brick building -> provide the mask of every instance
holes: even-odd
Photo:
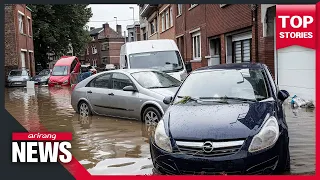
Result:
[[[148,39],[149,40],[159,39],[159,5],[157,4],[139,4],[140,21],[144,21],[143,22],[141,26],[141,33],[143,37],[140,39],[144,40]]]
[[[140,24],[141,40],[145,40],[150,39],[150,40],[159,39],[169,39],[176,40],[175,35],[175,27],[174,29],[176,13],[175,6],[177,5],[171,4],[139,4],[140,10]]]
[[[125,42],[125,38],[122,34],[122,30],[121,25],[117,25],[117,29],[116,31],[111,28],[110,28],[108,23],[104,23],[102,28],[90,28],[90,35],[92,38],[92,40],[87,46],[84,58],[86,60],[85,61],[81,63],[89,63],[93,66],[95,66],[103,68],[108,64],[113,64],[117,66],[119,65],[120,57],[120,51],[121,47]]]
[[[171,4],[164,4],[159,6],[159,39],[169,39],[176,40],[175,35],[175,26],[174,28],[176,14],[175,9],[175,5]]]
[[[11,69],[18,69],[25,68],[29,70],[31,76],[35,76],[35,70],[34,51],[32,33],[32,10],[24,4],[11,4],[9,5],[5,5],[5,75],[7,75]]]
[[[130,25],[129,24],[126,28],[128,33],[128,36],[126,42],[129,42],[140,41],[141,37],[140,32],[140,23],[138,22],[134,22],[134,24]]]
[[[274,74],[274,42],[273,17],[275,16],[274,5],[263,9],[263,13],[261,10],[261,5],[243,4],[180,4],[176,6],[177,14],[175,26],[176,36],[178,46],[185,60],[191,62],[193,69],[203,66],[225,63],[252,62],[261,62],[267,64]]]

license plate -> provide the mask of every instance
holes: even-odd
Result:
[[[55,85],[55,87],[61,87],[61,85]]]
[[[20,82],[15,82],[15,84],[23,84]]]

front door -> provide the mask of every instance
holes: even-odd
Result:
[[[210,52],[210,59],[208,61],[208,66],[217,65],[221,63],[220,54],[221,50],[220,52],[221,43],[220,45],[220,39],[218,38],[214,39],[211,39],[209,44]]]
[[[89,83],[89,87],[85,87],[88,99],[94,112],[101,115],[111,115],[112,108],[113,104],[110,94],[111,94],[110,83],[111,73],[107,73],[99,76],[95,78]]]
[[[127,86],[131,86],[135,87],[134,83],[132,82],[128,76],[122,73],[113,73],[111,80],[112,95],[111,100],[113,103],[112,116],[137,119],[139,118],[140,112],[139,112],[141,105],[140,106],[141,103],[139,99],[139,92],[123,91],[123,88]]]

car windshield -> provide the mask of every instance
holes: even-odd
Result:
[[[142,86],[145,88],[151,89],[156,88],[164,88],[175,87],[179,87],[181,83],[180,81],[165,73],[154,71],[146,71],[142,72],[138,72],[134,73],[131,74],[136,81]]]
[[[182,98],[187,97],[196,100],[212,100],[212,101],[233,99],[234,100],[239,100],[258,101],[263,100],[269,98],[269,94],[267,88],[265,77],[262,72],[262,70],[256,69],[241,69],[237,70],[231,69],[225,70],[215,70],[201,71],[190,74],[181,87],[174,102],[180,102]]]
[[[27,71],[19,70],[15,70],[11,71],[9,75],[12,76],[28,76],[28,72]]]
[[[129,57],[130,64],[130,68],[143,69],[149,68],[151,69],[155,69],[166,72],[174,72],[182,70],[183,68],[182,60],[178,51],[162,51],[160,52],[148,52],[144,53],[132,54]]]
[[[38,74],[41,76],[45,76],[50,74],[50,70],[43,70]]]
[[[52,76],[63,76],[68,75],[68,66],[55,66],[52,71]]]

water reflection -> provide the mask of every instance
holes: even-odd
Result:
[[[40,124],[50,131],[64,131],[73,133],[72,148],[72,153],[76,158],[90,173],[103,175],[110,174],[118,174],[135,175],[152,174],[152,162],[150,158],[149,147],[149,137],[154,132],[154,127],[147,127],[142,123],[137,121],[117,119],[98,116],[81,117],[75,113],[70,104],[70,99],[71,91],[67,88],[60,89],[43,87],[39,87],[32,91],[22,88],[13,88],[5,89],[5,107],[18,121],[30,130],[37,131],[41,128]],[[287,122],[289,126],[291,161],[291,173],[296,174],[311,174],[315,172],[315,122],[313,110],[297,109],[294,114],[290,107],[286,107]]]

